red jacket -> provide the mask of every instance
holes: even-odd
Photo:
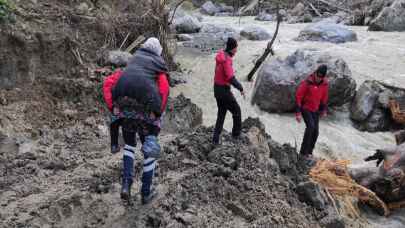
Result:
[[[214,81],[216,85],[224,85],[229,86],[231,83],[232,78],[234,77],[233,62],[232,57],[227,54],[226,54],[224,50],[222,50],[217,53],[216,57],[216,61],[215,76]]]
[[[315,81],[315,75],[311,74],[306,80],[302,81],[298,87],[296,92],[296,96],[297,112],[301,112],[301,109],[305,109],[305,110],[313,112],[320,111],[326,111],[328,100],[328,83],[326,77],[319,85]]]
[[[118,70],[117,70],[105,79],[103,85],[103,90],[104,100],[106,103],[109,110],[112,111],[113,106],[112,91],[119,79],[122,75],[124,71]],[[169,84],[166,73],[160,73],[157,78],[156,81],[157,86],[162,100],[161,109],[162,113],[164,111],[166,107],[170,89]]]

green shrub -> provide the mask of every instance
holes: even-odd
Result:
[[[9,0],[0,0],[0,23],[9,22],[13,22],[15,21],[15,17],[14,13],[13,13],[15,9],[13,5],[11,4]]]

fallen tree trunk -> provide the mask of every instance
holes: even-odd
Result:
[[[275,41],[278,34],[279,28],[281,21],[281,17],[279,11],[279,7],[277,4],[277,23],[275,32],[271,40],[268,44],[266,49],[262,56],[256,61],[255,65],[248,75],[247,77],[248,81],[250,81],[252,80],[254,75],[264,61],[265,61],[269,54],[275,55],[274,54],[272,48],[272,46]]]

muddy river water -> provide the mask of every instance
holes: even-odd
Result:
[[[318,42],[299,42],[293,40],[307,24],[281,24],[280,31],[274,47],[276,55],[283,58],[300,48],[315,48],[342,57],[348,64],[352,72],[352,76],[359,86],[366,80],[380,80],[398,86],[405,87],[405,32],[369,32],[366,27],[349,27],[357,33],[358,41],[341,44]],[[332,110],[326,119],[321,120],[320,127],[320,135],[314,152],[316,156],[327,158],[350,159],[355,165],[363,163],[362,159],[378,148],[394,144],[394,139],[392,133],[376,133],[360,132],[353,127],[346,107],[338,110]],[[259,117],[266,127],[267,131],[276,141],[300,145],[305,127],[303,123],[299,124],[296,122],[293,114],[268,114],[251,105],[250,100],[253,90],[254,83],[246,82],[246,77],[253,65],[254,60],[263,53],[268,41],[252,41],[242,40],[239,45],[239,50],[234,59],[234,68],[247,93],[246,101],[235,89],[234,93],[241,106],[243,119],[249,117]],[[176,59],[188,72],[188,83],[179,86],[174,90],[172,95],[183,93],[204,110],[204,115],[203,119],[204,125],[210,126],[215,124],[217,109],[213,93],[213,79],[215,63],[215,54],[200,53],[183,48],[179,48]],[[271,33],[275,30],[276,22],[256,22],[252,17],[235,18],[229,17],[205,17],[203,22],[229,26],[238,29],[253,25],[262,27]],[[405,227],[405,218],[393,216],[391,220],[375,217],[369,218],[369,222],[377,227]],[[229,112],[225,124],[225,129],[230,130],[232,126],[232,119]]]

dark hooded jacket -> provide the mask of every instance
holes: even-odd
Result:
[[[161,115],[161,104],[162,102],[156,82],[159,73],[167,73],[167,68],[165,62],[162,57],[146,49],[140,48],[135,54],[124,71],[113,91],[113,101],[115,102],[124,97],[128,97],[133,99],[144,106],[146,110],[142,111],[152,111],[156,114]]]

